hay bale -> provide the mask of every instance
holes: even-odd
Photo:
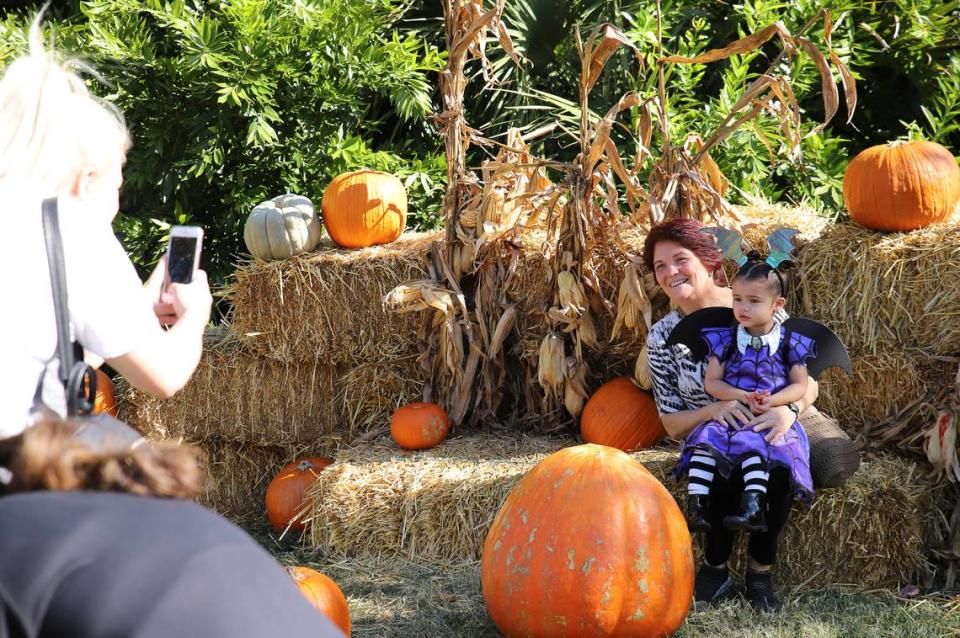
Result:
[[[311,545],[325,553],[348,556],[387,556],[400,555],[429,561],[452,562],[479,558],[479,551],[489,525],[509,491],[526,471],[548,454],[574,442],[569,440],[484,435],[449,439],[436,448],[418,452],[404,452],[388,440],[340,451],[337,463],[329,467],[308,492],[309,536]]]
[[[742,218],[741,231],[748,245],[766,254],[769,250],[765,240],[770,232],[780,227],[797,229],[801,233],[795,238],[798,247],[819,237],[830,224],[830,219],[820,215],[812,208],[802,203],[796,206],[791,206],[767,201],[761,198],[750,197],[747,204],[734,207]]]
[[[333,449],[360,434],[388,428],[390,415],[399,405],[421,399],[424,375],[413,358],[362,365],[354,368],[336,367],[318,360],[287,364],[257,355],[235,339],[206,344],[199,366],[188,384],[170,400],[160,400],[122,384],[117,391],[122,418],[145,434],[168,438],[184,438],[192,441],[214,439],[270,446],[307,444]]]
[[[896,414],[908,404],[931,396],[947,385],[952,384],[955,371],[954,365],[921,355],[902,352],[891,352],[879,354],[852,357],[852,376],[847,376],[842,370],[832,369],[825,372],[820,379],[820,396],[816,405],[836,420],[848,434],[855,435],[861,433],[865,426],[877,423]]]
[[[894,587],[908,583],[925,565],[924,547],[927,532],[936,522],[936,492],[923,467],[911,461],[894,457],[880,457],[861,464],[856,474],[839,488],[819,490],[813,506],[807,511],[795,510],[784,532],[778,556],[777,580],[788,586],[820,586],[830,584],[847,584],[865,588]]]
[[[419,313],[398,314],[386,311],[381,303],[384,295],[400,283],[428,277],[425,255],[430,242],[441,237],[436,233],[409,233],[390,244],[357,250],[340,249],[326,237],[315,252],[280,261],[244,263],[237,268],[228,287],[222,293],[233,305],[229,326],[255,353],[288,363],[320,359],[331,365],[350,365],[417,354],[420,350],[419,329],[421,318]]]
[[[530,468],[551,452],[575,443],[572,439],[536,437],[503,438],[484,434],[452,439],[428,452],[403,453],[387,441],[341,451],[338,463],[326,469],[308,494],[310,544],[321,554],[333,556],[376,557],[394,556],[440,563],[454,563],[478,559],[490,523],[510,490]],[[777,576],[785,584],[853,583],[866,587],[885,586],[903,582],[923,564],[923,536],[927,521],[933,517],[934,501],[930,485],[913,463],[887,457],[865,464],[841,489],[821,490],[811,511],[795,513],[786,531]],[[671,446],[633,453],[679,499],[686,487],[667,477],[677,459],[676,447]]]
[[[308,454],[308,450],[303,446],[261,446],[210,439],[191,442],[203,451],[203,466],[207,474],[207,486],[203,494],[197,499],[199,503],[238,523],[260,523],[266,520],[264,501],[266,488],[270,481],[285,464]],[[319,450],[314,450],[311,455],[321,454]]]
[[[810,243],[801,255],[799,267],[805,315],[823,322],[836,332],[851,350],[865,355],[896,351],[921,350],[933,355],[952,355],[960,351],[960,323],[956,319],[960,312],[960,221],[956,220],[908,233],[885,234],[869,230],[852,222],[841,223],[827,229],[818,240]]]

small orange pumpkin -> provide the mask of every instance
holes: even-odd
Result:
[[[394,176],[383,172],[364,169],[342,174],[333,179],[325,190],[322,200],[323,221],[329,235],[339,246],[347,248],[361,248],[395,241],[404,230],[407,211],[407,196],[402,182]]]
[[[265,500],[266,511],[271,524],[275,530],[282,531],[289,527],[296,530],[305,530],[305,523],[300,520],[291,521],[303,506],[305,490],[316,480],[316,474],[334,462],[331,458],[313,457],[294,461],[284,466],[268,485]]]
[[[346,598],[336,582],[327,576],[313,569],[302,566],[294,566],[286,568],[301,592],[313,606],[344,632],[348,638],[351,634],[351,626],[349,608]]]
[[[950,151],[939,144],[927,141],[898,141],[868,148],[856,156],[849,164],[844,175],[843,192],[845,206],[854,220],[867,228],[884,231],[905,232],[925,227],[933,223],[944,221],[952,216],[960,203],[960,168]]]
[[[115,417],[118,417],[118,407],[116,403],[112,382],[109,376],[105,374],[102,370],[98,369],[96,371],[97,382],[96,384],[97,388],[94,401],[93,413],[96,414],[105,412]]]
[[[403,406],[396,410],[391,419],[391,435],[394,440],[401,448],[412,450],[432,448],[444,440],[449,431],[449,417],[442,407],[434,403],[418,402]]]
[[[545,458],[519,481],[501,506],[485,538],[480,564],[482,592],[488,613],[505,636],[666,636],[678,629],[689,611],[694,586],[694,562],[691,540],[683,514],[669,492],[640,462],[611,447],[588,444],[566,448]]]
[[[661,440],[666,434],[654,400],[628,377],[620,377],[607,382],[595,391],[588,401],[581,415],[581,435],[584,442],[609,446],[625,451],[647,448]]]

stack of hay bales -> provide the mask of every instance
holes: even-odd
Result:
[[[419,316],[387,313],[381,303],[385,293],[404,281],[426,277],[425,249],[434,236],[412,233],[389,245],[351,251],[339,249],[326,239],[316,252],[281,261],[245,263],[239,266],[224,294],[233,304],[230,327],[209,332],[201,361],[190,383],[172,399],[163,402],[131,389],[121,392],[122,417],[149,436],[182,439],[200,446],[207,455],[211,486],[204,502],[220,512],[238,518],[261,514],[265,486],[283,463],[303,454],[329,454],[358,436],[388,429],[390,415],[397,406],[421,398],[424,378],[417,361],[420,350]]]
[[[928,399],[953,382],[960,348],[960,219],[908,233],[879,233],[848,221],[832,226],[804,250],[799,267],[802,284],[802,302],[798,311],[822,321],[839,335],[850,351],[854,372],[852,379],[829,371],[823,378],[820,407],[836,416],[852,435],[865,431],[880,421],[894,416],[907,406]]]
[[[368,444],[341,451],[340,460],[326,469],[308,492],[311,544],[326,557],[401,557],[444,565],[478,560],[488,528],[510,490],[530,468],[550,453],[577,442],[561,437],[506,435],[473,435],[451,439],[432,451],[402,452],[388,442]],[[903,584],[924,565],[924,537],[935,522],[936,492],[914,463],[891,457],[867,462],[842,489],[822,490],[810,511],[796,511],[785,531],[777,575],[781,583],[792,586],[852,583],[866,588]],[[678,456],[675,446],[632,453],[679,499],[685,487],[668,476]]]
[[[303,454],[331,455],[360,436],[365,440],[388,430],[390,414],[398,405],[421,398],[425,377],[417,360],[424,342],[422,313],[396,314],[383,310],[383,295],[402,283],[429,277],[426,255],[435,235],[408,235],[388,246],[346,252],[325,241],[316,252],[282,261],[241,264],[224,294],[234,306],[228,331],[209,338],[199,369],[187,387],[170,401],[157,401],[132,390],[122,393],[123,417],[150,436],[179,437],[203,447],[215,482],[205,502],[230,516],[260,515],[264,486],[284,462]],[[762,249],[764,236],[779,225],[801,229],[800,283],[790,302],[791,311],[828,323],[849,344],[854,360],[854,379],[826,375],[820,405],[853,434],[866,421],[891,415],[906,399],[932,391],[948,364],[934,357],[960,352],[960,324],[950,320],[960,308],[955,257],[960,248],[960,228],[943,225],[908,235],[881,235],[850,224],[830,225],[810,209],[758,202],[740,209],[747,241]],[[536,377],[538,347],[546,331],[544,316],[553,299],[543,230],[532,230],[522,238],[521,259],[507,296],[517,305],[518,323],[508,342],[511,389],[507,396],[504,423],[516,431],[563,432],[572,422],[565,414],[543,414]],[[641,331],[610,338],[615,316],[595,307],[600,350],[588,354],[590,391],[612,377],[630,374],[646,335]],[[597,272],[606,297],[615,299],[626,258],[639,258],[644,236],[628,226],[619,232],[625,252],[597,256]],[[486,483],[468,472],[448,481],[457,489],[471,489],[469,482]],[[655,320],[669,309],[664,295],[653,295]],[[460,517],[464,533],[477,534],[479,521]],[[439,542],[420,535],[417,547],[435,547]],[[398,478],[392,484],[394,502],[404,482]],[[319,547],[336,547],[340,543],[314,539]],[[479,460],[489,453],[480,447],[473,451]],[[646,288],[656,291],[648,274]],[[337,525],[323,525],[332,535]],[[442,559],[443,550],[429,550]]]

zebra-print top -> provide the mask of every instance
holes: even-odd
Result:
[[[688,348],[680,343],[669,347],[665,346],[666,340],[681,319],[680,313],[674,309],[651,327],[647,340],[649,365],[655,400],[661,415],[680,411],[697,409],[716,401],[704,389],[704,378],[708,361],[693,362]],[[775,316],[776,321],[783,322],[789,317],[787,313],[781,310]]]

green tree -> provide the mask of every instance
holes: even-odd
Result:
[[[149,264],[157,255],[166,226],[173,223],[196,223],[206,228],[205,265],[219,277],[228,272],[235,257],[242,252],[242,225],[250,209],[262,200],[284,192],[299,192],[319,203],[325,185],[337,172],[365,165],[424,178],[411,181],[415,219],[418,205],[436,200],[435,190],[437,149],[426,118],[432,112],[430,75],[442,65],[442,55],[410,34],[402,36],[394,27],[407,5],[396,0],[84,0],[77,16],[46,25],[55,30],[58,46],[85,56],[104,78],[90,84],[124,112],[135,143],[128,156],[118,227],[139,265]],[[7,18],[3,34],[5,60],[23,49],[24,16]],[[406,134],[387,149],[379,148],[387,127],[396,127],[400,121]]]
[[[782,140],[773,116],[757,119],[726,140],[712,155],[736,188],[776,199],[807,200],[834,216],[842,210],[842,177],[849,159],[863,148],[907,135],[919,135],[940,141],[956,152],[960,151],[960,133],[956,120],[960,106],[960,81],[957,58],[960,47],[960,2],[925,0],[840,0],[828,4],[818,0],[746,0],[736,3],[662,0],[665,52],[691,56],[719,47],[781,19],[794,34],[812,16],[825,7],[832,7],[834,49],[858,80],[859,103],[853,120],[849,125],[844,104],[825,132],[803,139],[801,156],[790,162],[776,156]],[[524,69],[516,70],[496,51],[490,53],[501,75],[489,94],[468,102],[470,122],[481,123],[489,135],[501,135],[508,126],[519,125],[531,130],[557,118],[573,126],[577,122],[576,79],[579,67],[572,33],[578,26],[584,34],[601,22],[611,22],[637,42],[647,64],[641,70],[625,49],[617,53],[591,97],[591,110],[603,114],[627,89],[651,96],[655,91],[654,63],[657,55],[656,0],[569,0],[562,2],[511,0],[504,15],[518,50],[531,61]],[[672,65],[667,68],[667,94],[673,139],[691,132],[704,136],[719,124],[743,89],[764,70],[780,46],[771,42],[759,50],[710,65]],[[791,63],[785,63],[806,119],[807,132],[824,116],[819,75],[809,57],[799,56]],[[555,159],[568,159],[575,150],[562,135],[539,143],[535,150]],[[824,28],[820,22],[807,34],[815,42],[823,42]],[[629,130],[618,129],[618,143],[626,148],[633,142]]]

